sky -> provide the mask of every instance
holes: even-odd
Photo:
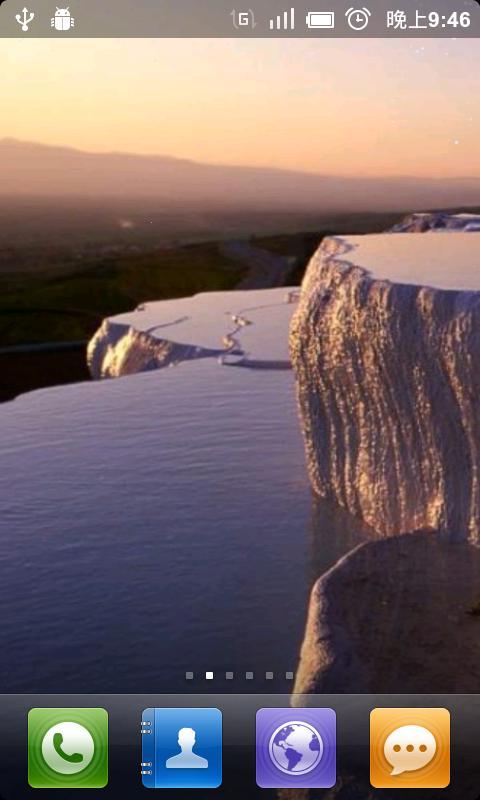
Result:
[[[0,54],[0,136],[96,151],[121,151],[167,155],[211,163],[270,166],[321,173],[362,176],[411,175],[441,177],[480,175],[480,40],[425,40],[337,39],[329,40],[131,39],[3,39]]]

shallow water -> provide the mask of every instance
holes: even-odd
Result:
[[[126,378],[35,392],[0,407],[0,596],[2,605],[0,679],[5,691],[65,692],[70,691],[120,692],[181,691],[186,689],[185,671],[254,671],[256,679],[189,683],[188,688],[239,690],[285,688],[285,681],[264,682],[266,669],[279,675],[295,668],[303,632],[310,580],[351,543],[342,530],[329,547],[330,530],[322,526],[322,507],[312,503],[296,409],[293,372],[228,368],[208,360]]]
[[[295,411],[291,373],[226,369],[214,364],[190,364],[151,374],[30,394],[0,408],[1,474],[0,553],[3,657],[0,666],[0,680],[7,691],[65,691],[69,690],[132,691],[184,689],[184,671],[190,669],[292,669],[303,626],[306,598],[305,569],[310,498]]]

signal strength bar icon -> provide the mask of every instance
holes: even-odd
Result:
[[[270,30],[295,30],[295,9],[291,8],[288,12],[288,10],[277,16],[271,19],[269,24]]]

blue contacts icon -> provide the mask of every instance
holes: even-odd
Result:
[[[222,715],[220,710],[208,708],[149,708],[142,713],[142,760],[141,771],[143,785],[147,788],[218,788],[222,781]]]

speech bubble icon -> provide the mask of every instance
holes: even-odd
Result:
[[[406,725],[398,728],[387,737],[384,746],[384,756],[393,769],[390,776],[399,775],[407,771],[416,771],[428,765],[434,757],[437,749],[437,744],[434,735],[426,727],[415,725]]]

